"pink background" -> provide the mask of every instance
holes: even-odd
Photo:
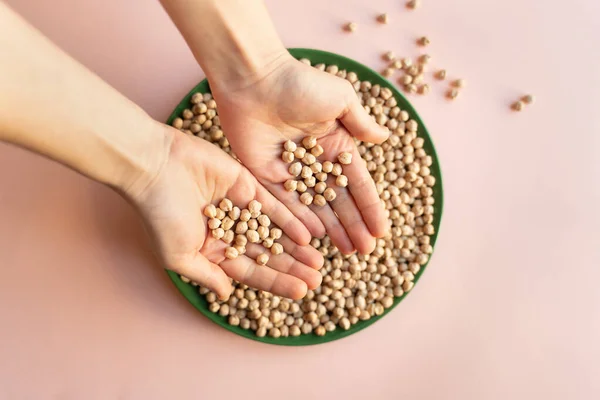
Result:
[[[404,55],[416,55],[413,38],[425,34],[431,38],[432,64],[467,80],[467,87],[452,105],[441,97],[443,86],[435,83],[431,95],[413,100],[436,142],[444,171],[446,208],[436,253],[426,273],[412,294],[390,315],[367,330],[344,340],[316,347],[291,348],[263,345],[228,333],[201,316],[179,295],[152,257],[148,240],[133,209],[113,192],[45,159],[5,145],[0,147],[0,399],[157,399],[172,398],[235,399],[546,399],[590,399],[600,397],[600,206],[600,3],[596,0],[547,1],[423,0],[421,9],[410,14],[398,0],[271,1],[268,6],[286,45],[312,47],[339,52],[380,70],[379,54],[389,49]],[[187,47],[156,0],[8,0],[9,4],[60,46],[159,119],[164,121],[177,102],[202,76]],[[509,102],[528,91],[536,95],[537,103],[519,114],[508,111]],[[348,20],[359,22],[358,32],[349,36],[338,28]],[[385,10],[391,17],[388,27],[375,24],[374,15]],[[42,105],[31,102],[31,116]]]

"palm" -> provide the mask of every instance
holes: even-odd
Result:
[[[357,249],[363,253],[370,253],[376,244],[373,236],[381,236],[384,232],[386,223],[374,184],[358,153],[349,129],[376,131],[371,136],[385,136],[360,106],[356,99],[354,91],[347,81],[303,65],[295,61],[255,84],[232,94],[218,94],[220,117],[232,147],[239,158],[268,190],[287,206],[308,228],[313,236],[322,237],[327,230],[335,245],[345,254]],[[334,161],[340,152],[352,152],[355,162],[343,169],[350,182],[349,190],[335,187],[338,196],[331,206],[321,207],[311,206],[310,210],[300,203],[297,194],[286,192],[282,183],[291,178],[287,170],[288,165],[281,161],[282,143],[289,139],[298,142],[307,135],[315,135],[326,152],[319,159]],[[328,186],[334,186],[333,181],[328,181]]]
[[[167,267],[193,279],[224,295],[230,285],[225,275],[252,286],[289,297],[297,298],[303,296],[307,288],[319,286],[321,276],[317,270],[322,264],[322,258],[318,252],[308,246],[298,246],[296,242],[306,244],[310,237],[303,225],[283,206],[259,184],[246,168],[207,142],[175,133],[176,139],[172,147],[170,158],[153,184],[136,202],[140,209],[155,241],[160,258]],[[267,267],[258,266],[253,260],[265,249],[258,245],[250,245],[245,255],[232,260],[225,259],[224,250],[227,244],[212,237],[207,230],[207,221],[202,212],[208,204],[216,204],[226,196],[237,205],[243,207],[254,199],[259,200],[274,222],[284,230],[285,234],[280,241],[286,250],[284,254],[272,257]]]

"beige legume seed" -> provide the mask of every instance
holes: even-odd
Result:
[[[283,253],[284,250],[282,245],[279,243],[274,243],[271,247],[270,249],[272,254],[274,255],[278,255]]]
[[[328,188],[324,190],[323,196],[326,200],[327,201],[331,202],[331,201],[335,200],[335,199],[337,195],[334,189],[332,188]]]
[[[218,219],[217,218],[213,218],[208,221],[208,225],[210,229],[216,229],[220,227],[222,222]]]
[[[309,66],[311,65],[311,61],[309,59],[305,58],[303,58],[299,59],[300,62]]]
[[[396,60],[396,58],[395,54],[391,51],[386,51],[382,56],[382,58],[386,61],[391,62],[395,60]]]
[[[290,163],[294,161],[294,157],[295,159],[294,153],[288,151],[284,151],[282,154],[282,160],[286,163]]]
[[[255,219],[253,218],[248,221],[248,229],[251,230],[256,230],[258,227],[258,221]]]
[[[323,181],[321,181],[317,183],[316,184],[314,188],[314,189],[317,194],[323,194],[327,188],[327,186],[325,182]]]
[[[306,166],[303,166],[301,171],[300,176],[305,179],[310,177],[314,174],[313,173],[310,167]]]
[[[347,152],[343,152],[339,154],[337,158],[340,163],[344,165],[347,165],[351,163],[352,161],[352,154]]]
[[[269,256],[265,253],[263,253],[259,255],[256,260],[257,264],[262,265],[266,265],[269,260]]]
[[[317,138],[313,136],[306,136],[302,141],[304,148],[308,150],[313,148],[313,147],[317,145]]]
[[[529,94],[524,96],[520,99],[523,103],[528,105],[533,103],[535,99],[533,95],[532,95]]]
[[[321,194],[317,194],[314,196],[313,203],[317,206],[322,207],[326,205],[327,203],[326,199]]]
[[[258,243],[260,239],[260,237],[257,231],[248,229],[246,232],[246,236],[249,242],[252,243]]]
[[[237,250],[233,247],[228,247],[225,251],[225,257],[229,259],[233,259],[237,258],[239,254]]]
[[[306,192],[307,188],[306,184],[302,181],[298,181],[297,184],[297,189],[296,187],[297,192],[302,193]]]
[[[210,204],[206,206],[204,210],[204,215],[212,219],[212,218],[216,218],[216,213],[217,215],[216,207],[212,204]]]
[[[522,111],[524,107],[524,103],[521,101],[515,101],[511,106],[511,108],[515,111]]]
[[[243,209],[240,214],[240,221],[245,222],[249,221],[251,218],[251,212],[247,209]]]
[[[306,149],[302,147],[298,147],[294,152],[294,154],[297,159],[301,159],[304,157],[306,153]]]
[[[306,192],[300,196],[300,200],[303,204],[308,206],[308,205],[312,204],[313,200],[313,196],[310,193]]]
[[[302,170],[302,164],[299,162],[294,162],[289,166],[288,171],[291,175],[295,176],[299,176]]]
[[[324,161],[322,165],[322,172],[329,173],[331,173],[333,169],[334,166],[332,162],[328,161]]]
[[[406,4],[407,8],[414,10],[415,9],[420,6],[420,0],[409,0]]]
[[[248,209],[251,213],[260,213],[262,208],[262,204],[256,200],[252,200],[248,205]]]
[[[446,94],[447,98],[453,100],[457,98],[459,94],[459,91],[455,88],[451,88],[453,89],[449,89]]]
[[[283,233],[281,229],[277,228],[274,228],[270,230],[270,237],[276,240],[281,238]]]
[[[297,148],[297,147],[296,143],[290,140],[287,140],[284,144],[284,149],[285,151],[293,153]]]
[[[422,36],[424,37],[420,37],[417,41],[417,44],[420,46],[426,47],[427,46],[430,44],[430,40],[426,36]]]
[[[293,180],[294,179],[289,179],[284,183],[284,187],[286,191],[291,192],[296,191],[297,187],[297,181]]]
[[[336,179],[336,185],[340,187],[347,187],[348,183],[348,178],[344,175],[339,175]]]
[[[324,150],[322,146],[318,144],[317,144],[311,149],[311,153],[314,157],[318,157],[323,154]]]

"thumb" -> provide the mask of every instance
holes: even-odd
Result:
[[[233,289],[228,277],[222,269],[217,265],[211,262],[198,252],[195,257],[187,262],[183,262],[171,268],[174,271],[188,278],[202,286],[207,288],[215,293],[222,300],[228,299]]]
[[[387,140],[390,134],[389,129],[381,126],[368,114],[361,104],[353,89],[352,88],[352,93],[347,96],[347,104],[345,112],[339,119],[350,134],[359,140],[373,143],[380,144]]]

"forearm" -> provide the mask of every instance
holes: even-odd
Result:
[[[64,53],[0,2],[0,139],[26,148],[60,162],[94,179],[124,191],[135,190],[135,185],[144,185],[143,179],[152,174],[164,152],[166,137],[163,130],[146,113],[91,72]]]
[[[197,60],[207,75],[212,88],[218,91],[235,90],[253,83],[265,76],[281,62],[289,56],[274,27],[262,0],[160,0],[168,13],[181,32]]]

